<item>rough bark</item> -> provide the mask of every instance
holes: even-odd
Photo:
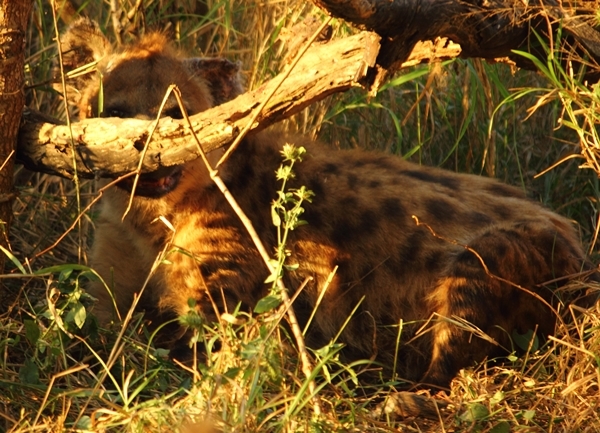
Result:
[[[24,84],[24,61],[26,28],[32,3],[28,0],[0,0],[0,144],[0,245],[7,247],[7,235],[12,216],[13,178],[14,155],[21,116],[25,101],[23,88]],[[5,255],[0,252],[0,272],[3,272]]]
[[[579,56],[590,56],[593,63],[600,64],[600,33],[593,27],[597,25],[596,15],[599,5],[598,0],[569,1],[543,0],[532,2],[517,0],[397,0],[382,1],[375,0],[314,0],[316,4],[325,9],[335,16],[346,20],[362,28],[376,32],[383,37],[381,53],[376,62],[381,69],[378,78],[374,79],[376,86],[398,69],[405,60],[417,42],[445,36],[462,47],[462,57],[477,57],[492,59],[508,56],[522,67],[533,67],[530,63],[511,51],[517,49],[527,51],[544,56],[533,30],[542,35],[550,36],[550,32],[560,21],[570,38],[566,43],[574,44]]]
[[[154,122],[134,119],[90,119],[67,126],[51,124],[34,113],[26,113],[19,137],[18,160],[33,170],[47,172],[69,178],[73,175],[72,152],[74,142],[77,158],[79,177],[115,177],[135,170]],[[308,50],[265,107],[252,126],[250,134],[256,132],[278,121],[335,92],[341,92],[358,85],[373,65],[379,49],[379,36],[372,33],[364,32],[351,37],[313,46]],[[191,117],[192,127],[206,152],[230,144],[247,124],[262,101],[281,80],[283,73],[254,91],[244,94],[232,101]],[[176,165],[196,158],[198,154],[197,146],[186,121],[167,118],[161,120],[153,135],[142,165],[142,172],[154,171],[160,166]],[[437,44],[425,43],[415,48],[414,55],[407,60],[407,65],[413,65],[421,62],[456,57],[460,52],[457,46],[441,40]]]

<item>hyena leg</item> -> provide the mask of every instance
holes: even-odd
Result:
[[[173,240],[173,244],[165,262],[159,268],[155,277],[156,287],[160,289],[154,291],[154,303],[158,306],[159,314],[166,318],[175,318],[185,314],[192,309],[190,299],[195,304],[193,308],[208,322],[218,322],[222,313],[232,312],[239,303],[246,310],[250,309],[259,298],[267,275],[266,267],[245,233],[235,225],[235,216],[222,215],[215,212],[208,214],[198,213],[186,216],[185,220],[178,222],[177,227],[178,231]],[[178,340],[187,338],[183,329],[173,335]]]
[[[538,335],[547,335],[554,330],[556,316],[549,305],[557,305],[559,301],[556,292],[542,283],[576,273],[582,265],[583,254],[569,229],[565,234],[548,221],[521,221],[507,226],[492,227],[469,242],[468,249],[459,250],[428,300],[431,304],[431,310],[439,315],[431,330],[433,346],[431,363],[421,382],[434,385],[447,386],[460,369],[483,360],[487,356],[497,356],[511,349],[510,335],[513,330],[523,333],[530,329],[537,330]],[[456,319],[467,321],[492,338],[494,343],[471,332],[463,326],[459,326]]]
[[[108,222],[101,222],[96,229],[96,237],[90,259],[91,266],[99,275],[104,282],[96,281],[88,286],[87,290],[97,301],[93,309],[95,315],[102,326],[107,326],[117,318],[117,313],[123,318],[131,307],[135,295],[139,294],[152,266],[152,248],[148,247],[144,251],[140,251],[129,234],[121,225]]]

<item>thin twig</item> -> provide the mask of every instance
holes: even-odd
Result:
[[[217,170],[212,167],[207,157],[195,132],[191,127],[191,123],[182,100],[180,90],[176,87],[172,90],[177,100],[184,117],[189,124],[192,134],[197,145],[199,154],[209,172],[210,177],[217,186],[240,220],[249,234],[270,273],[274,273],[275,269],[271,263],[271,258],[250,220],[241,208],[223,181],[219,176]],[[312,371],[312,364],[309,357],[303,335],[301,330],[285,285],[282,279],[278,277],[277,285],[280,290],[283,302],[286,308],[289,322],[292,332],[297,343],[301,361],[301,367],[304,374],[309,381],[309,391],[313,397],[313,410],[317,416],[322,413],[319,400],[316,391],[316,385],[313,379],[311,379]]]
[[[134,171],[135,175],[127,207],[121,219],[124,220],[131,208],[135,194],[135,191],[141,175],[143,162],[147,153],[149,145],[159,123],[163,111],[169,96],[177,85],[171,84],[166,91],[158,111],[157,116],[148,135],[140,156],[136,170]]]
[[[113,186],[122,180],[126,178],[130,177],[136,173],[132,172],[122,176],[114,180],[98,190],[97,195],[92,200],[78,215],[69,228],[66,229],[61,235],[53,244],[42,251],[36,254],[31,260],[32,261],[41,256],[45,254],[55,248],[66,236],[69,233],[77,226],[80,220],[86,213],[102,196],[105,190]]]
[[[266,97],[257,109],[249,121],[225,153],[217,163],[215,168],[219,168],[229,157],[237,147],[242,140],[253,125],[265,106],[285,81],[304,54],[316,39],[331,21],[333,17],[329,17],[320,26],[297,54],[293,61],[284,75],[283,74],[280,81]]]
[[[58,54],[62,89],[63,87],[64,96],[63,101],[64,103],[66,119],[69,130],[69,137],[71,144],[71,151],[73,171],[73,176],[72,180],[74,183],[76,194],[77,211],[81,215],[81,206],[80,185],[77,166],[76,147],[77,149],[73,135],[72,124],[69,110],[67,94],[66,75],[64,69],[63,62],[62,49],[60,35],[56,13],[56,0],[53,0],[52,8],[52,12],[55,35],[58,45]],[[83,254],[82,248],[83,238],[79,217],[76,221],[78,229],[78,262],[81,262]]]

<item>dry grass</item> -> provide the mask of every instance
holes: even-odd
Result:
[[[93,208],[58,244],[54,243],[72,227],[82,208],[94,197],[94,182],[85,182],[76,189],[74,183],[20,169],[16,175],[19,192],[11,236],[14,270],[3,277],[5,287],[0,319],[0,431],[18,432],[91,431],[158,432],[209,432],[215,426],[223,431],[502,432],[514,431],[573,432],[600,431],[600,310],[566,311],[567,324],[562,324],[548,346],[502,364],[489,363],[464,372],[453,382],[451,394],[438,396],[452,404],[436,420],[375,418],[370,415],[374,405],[354,379],[362,365],[344,366],[337,361],[335,344],[314,354],[322,415],[314,416],[308,387],[276,311],[251,319],[242,314],[203,332],[199,350],[209,350],[217,338],[223,345],[197,373],[169,363],[161,350],[153,348],[139,317],[121,335],[98,330],[85,312],[89,302],[81,288],[94,275],[85,269],[85,252],[93,231],[95,215]],[[594,172],[577,168],[582,160],[570,159],[536,180],[535,175],[566,156],[596,146],[594,131],[599,119],[593,109],[597,95],[573,80],[555,101],[548,101],[529,116],[528,109],[558,85],[534,74],[476,61],[457,61],[422,72],[418,69],[390,84],[371,101],[359,90],[331,97],[286,122],[287,126],[320,137],[336,146],[377,148],[450,169],[492,175],[513,184],[523,185],[544,203],[579,222],[583,239],[597,261],[598,178]],[[186,51],[221,55],[241,61],[248,86],[253,87],[277,73],[283,55],[276,40],[278,32],[312,10],[302,2],[269,0],[261,2],[207,1],[205,5],[191,1],[148,0],[143,14],[135,9],[135,0],[112,2],[133,13],[131,26],[125,24],[119,38],[126,41],[142,28],[167,27]],[[28,36],[28,104],[54,116],[64,115],[64,107],[46,84],[55,50],[52,14],[48,0],[38,0]],[[113,31],[109,5],[82,1],[83,10]],[[499,104],[515,89],[545,88],[549,90]],[[561,117],[574,121],[585,119],[581,127],[556,128]],[[113,366],[106,368],[107,354],[116,346]],[[343,23],[334,24],[338,35],[349,31]],[[379,391],[380,398],[391,388],[384,386]]]

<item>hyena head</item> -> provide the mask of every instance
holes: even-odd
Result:
[[[231,99],[242,93],[237,64],[221,58],[183,58],[162,33],[150,33],[133,44],[118,51],[114,50],[96,22],[85,18],[80,18],[72,24],[61,37],[61,48],[64,73],[68,73],[80,69],[67,82],[66,90],[59,82],[55,87],[66,96],[70,104],[78,108],[80,120],[92,116],[152,119],[156,117],[169,85],[176,84],[182,93],[185,107],[190,116]],[[183,117],[175,98],[172,94],[168,99],[161,115],[176,118]],[[55,77],[61,73],[58,66],[55,70]],[[85,65],[91,66],[86,73]]]
[[[56,87],[65,96],[70,106],[78,111],[80,120],[90,117],[111,117],[153,119],[160,115],[180,119],[184,117],[173,93],[169,95],[162,111],[158,112],[170,85],[176,85],[181,92],[184,106],[188,114],[192,115],[232,99],[243,92],[239,77],[239,65],[222,58],[185,58],[173,47],[162,33],[150,33],[133,44],[115,51],[96,23],[86,18],[80,18],[71,25],[61,38],[63,72],[67,74],[66,89],[62,87],[59,68],[55,67]],[[164,200],[144,200],[164,197],[174,190],[185,176],[186,167],[166,167],[142,177],[135,192],[137,198],[135,204],[143,214],[154,214],[169,206]],[[127,180],[119,184],[123,191],[111,192],[109,201],[117,213],[124,209],[129,199],[127,192],[133,181]],[[189,168],[198,166],[199,162],[188,164]]]

